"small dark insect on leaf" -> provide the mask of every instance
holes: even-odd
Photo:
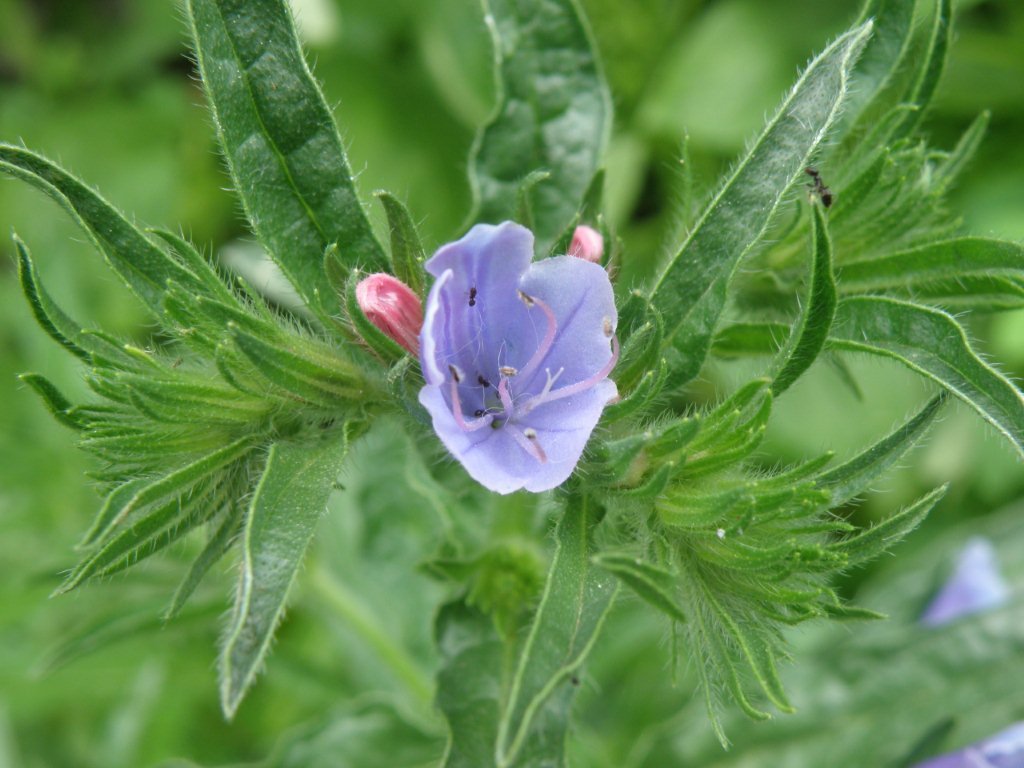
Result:
[[[470,308],[476,305],[476,299],[477,291],[476,287],[471,287],[469,291],[469,301],[468,301]]]
[[[825,208],[830,208],[834,200],[834,196],[831,190],[824,183],[818,170],[813,167],[807,167],[804,172],[811,177],[813,181],[812,185],[813,191],[821,201]]]

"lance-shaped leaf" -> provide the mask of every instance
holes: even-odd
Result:
[[[497,757],[500,765],[511,765],[527,740],[535,719],[559,688],[565,685],[584,661],[594,643],[617,591],[615,580],[591,562],[594,547],[592,536],[599,512],[592,500],[583,496],[572,496],[556,531],[557,546],[543,594],[518,662],[498,729]],[[563,729],[568,725],[568,701],[564,701],[565,709],[561,714]]]
[[[19,374],[19,379],[35,391],[56,420],[67,427],[77,430],[81,430],[85,427],[85,423],[73,414],[73,406],[54,384],[41,375],[33,373]]]
[[[596,564],[613,574],[631,588],[638,596],[677,623],[685,623],[687,619],[675,596],[677,576],[653,564],[628,555],[612,553],[597,555],[595,559]]]
[[[935,8],[928,34],[924,54],[917,57],[918,67],[910,89],[904,97],[903,102],[912,105],[915,109],[902,112],[903,118],[892,132],[892,138],[897,139],[909,136],[921,122],[926,109],[931,102],[945,67],[948,52],[952,39],[952,0],[935,0]]]
[[[944,485],[932,491],[910,506],[889,518],[857,534],[831,545],[829,549],[846,557],[849,565],[857,565],[874,558],[902,539],[920,524],[931,510],[943,498],[948,486]]]
[[[197,459],[157,479],[137,478],[127,481],[112,492],[108,497],[83,541],[84,546],[101,542],[109,536],[121,522],[131,519],[134,513],[151,505],[185,495],[189,490],[226,467],[242,458],[253,449],[254,443],[252,437],[245,437]],[[69,584],[65,585],[68,590],[79,582],[69,577]]]
[[[585,23],[575,0],[483,0],[486,18],[493,40],[498,100],[494,115],[478,136],[471,154],[469,176],[475,203],[472,221],[496,223],[515,218],[522,182],[533,172],[544,171],[551,175],[528,190],[529,208],[533,213],[536,252],[543,255],[572,220],[598,168],[612,122],[609,96]]]
[[[813,204],[812,208],[812,267],[809,281],[810,289],[805,309],[793,331],[787,344],[783,361],[772,385],[772,396],[778,396],[803,374],[824,348],[835,315],[837,300],[836,287],[832,271],[832,248],[823,205]]]
[[[328,244],[337,243],[347,263],[383,270],[387,262],[357,195],[352,176],[333,117],[302,55],[286,0],[190,0],[189,13],[199,66],[214,115],[220,140],[234,184],[253,229],[269,253],[312,309],[337,314],[338,300],[329,289],[323,272],[322,255]]]
[[[14,240],[18,256],[18,272],[23,291],[37,321],[47,334],[73,354],[86,362],[91,361],[91,354],[82,347],[81,327],[67,315],[53,300],[40,282],[27,245],[15,235]]]
[[[841,121],[850,127],[842,141],[842,150],[849,152],[878,118],[893,106],[894,79],[898,77],[913,39],[915,0],[866,0],[860,16],[860,20],[874,19],[874,32],[864,51],[852,80],[852,88]]]
[[[151,241],[100,196],[73,176],[44,158],[23,148],[0,143],[0,172],[25,180],[57,201],[85,231],[90,239],[129,288],[157,315],[162,313],[162,300],[169,283],[182,285],[197,293],[205,293],[206,289],[199,278]]]
[[[934,398],[917,414],[880,441],[843,464],[819,475],[817,479],[817,484],[831,493],[829,507],[836,507],[847,502],[862,492],[898,460],[921,439],[939,411],[948,396],[944,392]]]
[[[242,538],[242,558],[238,588],[230,623],[225,634],[220,660],[221,702],[226,716],[232,717],[260,668],[284,609],[287,595],[341,468],[348,445],[347,431],[323,436],[319,443],[276,443],[270,449],[263,472],[246,513]]]
[[[652,291],[652,301],[663,317],[666,341],[674,341],[680,356],[674,374],[680,384],[696,375],[706,356],[717,322],[724,308],[727,284],[743,256],[759,243],[789,188],[801,174],[836,118],[848,88],[850,70],[871,32],[870,21],[843,34],[808,66],[752,148],[727,179],[673,259],[665,267]]]
[[[203,549],[193,562],[184,578],[176,590],[169,607],[164,615],[165,621],[177,616],[209,570],[226,552],[232,544],[241,526],[240,516],[234,513],[234,509],[229,509],[214,532],[209,538]]]
[[[844,264],[841,273],[841,289],[849,294],[893,289],[911,291],[934,282],[946,280],[954,283],[969,275],[988,277],[1002,276],[1024,280],[1024,246],[1011,242],[988,238],[970,236],[936,242],[879,257]]]
[[[829,343],[836,348],[870,353],[895,359],[943,386],[969,405],[1012,442],[1018,451],[1024,456],[1024,397],[1007,378],[981,360],[972,349],[963,328],[948,313],[906,302],[882,297],[850,297],[840,302]]]
[[[422,297],[425,290],[425,274],[423,264],[426,259],[426,255],[414,221],[403,203],[386,191],[377,191],[375,194],[384,208],[388,221],[390,232],[391,256],[391,272],[417,294]]]

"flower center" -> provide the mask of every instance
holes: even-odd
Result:
[[[507,430],[517,444],[540,463],[547,463],[547,455],[540,443],[535,429],[522,423],[524,418],[539,406],[585,392],[606,379],[618,361],[619,346],[611,318],[603,318],[602,331],[611,343],[612,353],[608,362],[598,371],[584,380],[555,389],[554,386],[564,371],[562,367],[553,373],[549,368],[545,368],[545,383],[539,393],[515,392],[514,382],[527,382],[544,362],[554,343],[558,332],[558,324],[554,312],[544,301],[518,290],[519,297],[529,310],[539,309],[544,315],[546,323],[545,332],[534,353],[523,368],[519,369],[506,365],[498,367],[498,387],[482,372],[476,372],[476,384],[481,387],[483,407],[474,409],[472,419],[465,416],[460,389],[467,381],[465,372],[455,365],[450,365],[448,383],[451,409],[456,423],[465,433],[488,427]],[[476,294],[475,288],[471,293],[470,305],[475,304]]]

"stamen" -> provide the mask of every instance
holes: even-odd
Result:
[[[590,389],[606,378],[618,362],[620,349],[617,337],[613,336],[611,341],[612,345],[612,355],[608,362],[594,375],[580,382],[550,392],[545,389],[542,393],[531,398],[521,407],[521,412],[526,413],[539,405],[572,396]]]
[[[504,409],[504,415],[506,419],[511,419],[514,413],[514,407],[512,399],[508,389],[508,378],[502,378],[498,387],[498,394]]]
[[[551,308],[541,300],[527,295],[520,290],[520,297],[529,308],[535,306],[539,307],[545,315],[547,326],[545,334],[535,352],[520,373],[525,378],[531,375],[544,360],[552,346],[557,332],[557,320]]]
[[[478,411],[474,415],[481,414],[481,416],[467,422],[464,417],[458,390],[458,383],[459,379],[456,375],[458,369],[454,366],[449,366],[453,376],[449,381],[452,412],[455,420],[460,429],[466,432],[474,431],[487,426],[494,420],[492,414]]]
[[[519,374],[519,370],[511,366],[500,366],[499,371],[500,375],[504,377],[513,377]]]
[[[461,383],[463,376],[463,372],[456,365],[449,364],[449,370],[452,376],[453,380],[457,383]]]
[[[543,449],[537,440],[537,435],[534,429],[528,428],[522,431],[514,427],[508,427],[509,430],[516,442],[528,453],[541,463],[546,463],[548,459]]]
[[[610,317],[604,317],[602,323],[603,330],[604,334],[607,338],[611,338],[614,332],[614,328]]]

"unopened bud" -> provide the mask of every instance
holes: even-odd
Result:
[[[384,273],[376,273],[368,276],[358,283],[355,290],[356,298],[359,307],[370,322],[387,336],[414,355],[419,354],[419,335],[423,320],[422,305],[418,296],[405,284],[391,275]]]
[[[604,247],[603,237],[599,232],[589,226],[581,225],[575,228],[570,246],[568,250],[568,255],[580,258],[593,263],[599,263],[603,255]]]

